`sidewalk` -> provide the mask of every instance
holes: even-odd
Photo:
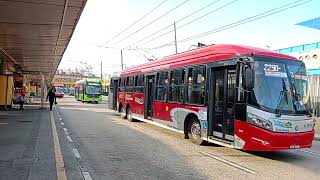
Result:
[[[1,179],[30,179],[30,177],[34,177],[35,168],[39,165],[44,167],[43,170],[48,171],[50,170],[45,168],[55,167],[55,162],[53,161],[52,144],[52,137],[48,128],[49,119],[48,112],[43,110],[39,110],[35,105],[30,106],[26,105],[24,111],[19,111],[14,109],[9,111],[0,111],[0,175]],[[50,179],[55,177],[53,173],[48,173],[44,178]],[[40,139],[39,134],[43,135],[47,138],[43,139]],[[43,141],[47,142],[45,146],[39,141]],[[44,173],[44,171],[39,171],[39,173]]]
[[[25,110],[21,111],[14,109],[7,111],[0,111],[0,179],[8,179],[13,180],[17,179],[40,180],[44,179],[49,180],[57,179],[56,162],[55,160],[52,128],[50,115],[50,111],[46,110],[39,110],[40,104],[39,102],[28,104],[25,105]],[[69,146],[68,145],[66,140],[61,137],[62,129],[57,128],[60,144],[63,156],[66,157],[64,167],[66,171],[69,170],[69,176],[67,173],[68,178],[73,179],[81,179],[82,177],[77,165],[77,161],[73,157]],[[57,127],[59,125],[55,123]]]
[[[316,118],[316,122],[315,131],[316,134],[315,135],[314,140],[316,140],[320,141],[320,118]]]

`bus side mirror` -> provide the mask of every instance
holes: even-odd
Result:
[[[252,68],[248,67],[246,69],[245,67],[244,77],[244,81],[243,85],[246,90],[252,90],[254,87],[254,70]]]

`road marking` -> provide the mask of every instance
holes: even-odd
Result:
[[[250,169],[235,163],[225,159],[219,157],[205,152],[199,152],[199,153],[207,156],[217,160],[221,162],[236,168],[249,173],[255,174],[256,172]]]
[[[64,126],[64,123],[62,122],[59,123],[63,126]]]
[[[0,123],[0,125],[7,125],[9,123]]]
[[[81,157],[77,149],[73,149],[73,151],[75,155],[75,157],[80,159]]]
[[[69,135],[66,136],[69,142],[73,142],[73,141]]]
[[[65,132],[66,136],[68,136],[70,134],[67,132]]]
[[[63,128],[63,131],[66,132],[67,132],[67,128]]]
[[[89,172],[82,172],[82,174],[85,180],[92,180],[92,179]]]
[[[59,142],[59,140],[56,129],[54,118],[52,111],[51,110],[50,115],[51,122],[52,128],[53,140],[54,148],[54,152],[56,167],[57,179],[60,180],[67,180],[66,174],[65,171],[63,156],[61,150]]]
[[[315,155],[320,156],[320,153],[315,152],[306,150],[297,150],[305,153],[307,153]]]
[[[59,120],[62,121],[62,118],[60,117],[59,116]]]
[[[153,132],[148,129],[138,125],[133,125],[136,127],[148,132],[152,133]]]

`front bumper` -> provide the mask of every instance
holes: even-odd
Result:
[[[305,132],[297,133],[284,133],[272,132],[252,125],[248,123],[237,120],[235,120],[235,126],[234,131],[237,138],[241,141],[243,145],[241,149],[245,150],[256,151],[267,151],[284,150],[288,149],[309,148],[312,146],[312,143],[315,133],[314,131]]]

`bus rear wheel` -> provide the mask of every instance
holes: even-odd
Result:
[[[132,112],[130,107],[128,107],[127,110],[127,117],[128,121],[132,122],[136,121],[132,118]]]
[[[121,105],[120,111],[120,115],[122,119],[126,119],[127,117],[126,111]]]
[[[192,118],[190,122],[188,131],[188,135],[190,139],[193,144],[200,145],[204,143],[204,140],[201,139],[201,126],[199,120],[196,118]]]

